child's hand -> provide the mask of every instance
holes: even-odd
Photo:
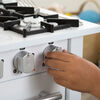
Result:
[[[99,91],[100,94],[100,70],[92,63],[75,55],[72,54],[65,51],[61,52],[51,52],[47,53],[45,63],[46,65],[52,67],[56,69],[58,69],[60,70],[48,69],[49,74],[53,76],[55,81],[59,84],[67,88],[69,88],[73,90],[76,90],[82,92],[86,92],[91,93],[97,96],[98,96],[96,92],[97,91]],[[95,94],[94,92],[95,90]]]

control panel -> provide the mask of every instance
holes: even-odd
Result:
[[[36,54],[25,51],[21,51],[17,53],[14,57],[13,61],[14,71],[12,72],[17,73],[30,73],[34,71],[35,71],[35,67],[34,62],[35,64],[34,59],[35,55]],[[52,44],[54,43],[50,44],[52,43],[48,44],[48,46],[44,49],[42,54],[43,58],[43,63],[45,59],[45,55],[49,52],[52,52],[57,51],[58,52],[62,52],[62,48],[54,45]]]
[[[15,50],[2,53],[0,53],[0,60],[1,58],[0,65],[0,70],[1,68],[0,73],[0,82],[4,82],[8,80],[11,80],[21,78],[28,76],[37,74],[46,72],[46,71],[48,67],[49,66],[45,67],[43,65],[43,61],[44,63],[45,56],[47,52],[52,52],[57,51],[62,52],[62,49],[67,49],[67,40],[62,40],[64,41],[51,42],[44,44],[36,46],[28,47],[19,48],[19,50]]]

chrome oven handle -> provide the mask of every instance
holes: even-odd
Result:
[[[49,94],[45,96],[41,96],[36,100],[58,100],[62,99],[62,94],[60,92],[56,92],[56,93]]]

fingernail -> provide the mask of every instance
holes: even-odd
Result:
[[[46,59],[47,59],[46,55],[45,58]]]
[[[44,61],[42,64],[43,68],[45,65]]]

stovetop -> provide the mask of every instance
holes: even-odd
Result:
[[[6,5],[8,6],[6,6],[2,8],[0,8],[0,26],[4,28],[4,31],[10,30],[15,32],[16,34],[20,34],[24,36],[22,37],[25,37],[29,35],[32,35],[42,33],[48,32],[51,33],[55,32],[57,30],[65,29],[71,27],[79,27],[79,20],[77,19],[67,19],[59,17],[59,15],[57,14],[51,14],[41,13],[39,8],[31,7],[21,7],[20,5],[20,7],[16,5],[12,6]]]
[[[80,20],[80,24],[79,27],[76,28],[76,27],[67,28],[55,31],[53,32],[55,33],[47,32],[39,34],[32,35],[28,36],[25,38],[23,38],[23,33],[22,35],[12,31],[11,29],[9,30],[4,31],[4,28],[0,27],[0,52],[8,51],[18,49],[23,47],[27,47],[39,45],[46,43],[62,40],[64,40],[74,38],[81,37],[87,35],[89,35],[95,33],[99,33],[100,31],[100,25],[92,23],[86,21]],[[45,12],[47,14],[52,15],[57,14],[57,13],[44,9],[40,8],[40,12],[44,13]],[[60,14],[59,13],[59,18],[66,19],[72,19],[72,17]],[[26,16],[25,21],[27,21],[28,16],[27,18]]]

